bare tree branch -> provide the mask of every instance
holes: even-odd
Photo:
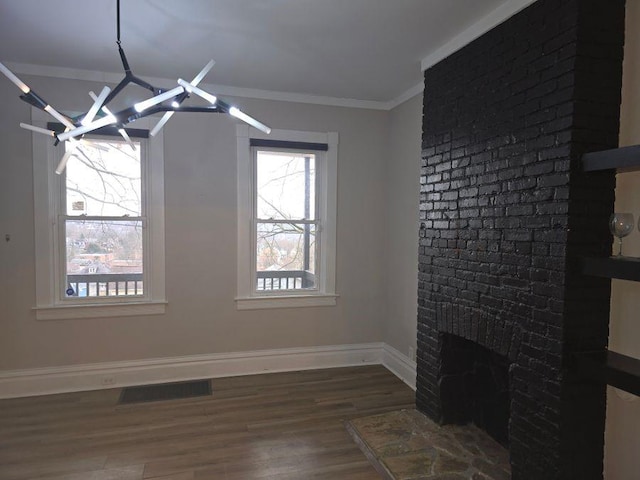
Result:
[[[118,202],[109,201],[104,199],[100,199],[89,194],[76,188],[67,185],[67,190],[75,192],[85,198],[90,198],[99,202],[113,205],[117,205],[121,208],[125,210],[129,211],[134,214],[138,214],[138,210],[133,210],[125,206]]]

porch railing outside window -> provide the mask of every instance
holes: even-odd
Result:
[[[312,288],[315,284],[315,276],[312,272],[301,270],[293,270],[289,271],[257,271],[257,280],[256,291],[288,290]]]
[[[128,274],[93,274],[67,275],[68,288],[71,296],[82,297],[106,297],[129,296],[138,296],[143,295],[143,273],[130,273]]]

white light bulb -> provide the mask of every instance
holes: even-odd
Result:
[[[266,133],[269,134],[272,129],[265,125],[248,115],[243,112],[236,107],[231,107],[229,110],[229,114]]]
[[[178,82],[187,92],[195,94],[206,100],[214,106],[217,102],[217,97],[182,79],[178,79]]]
[[[111,124],[116,123],[115,117],[106,116],[87,125],[84,125],[62,133],[58,135],[58,140],[63,141],[90,132]]]
[[[101,109],[105,114],[111,118],[113,123],[117,123],[117,119],[113,113],[106,106],[102,106]],[[89,94],[94,101],[98,98],[95,94],[94,92],[90,91]]]
[[[30,124],[20,123],[20,127],[31,131],[44,134],[50,136],[55,137],[55,132],[51,130],[46,129],[31,125]]]
[[[27,94],[32,90],[23,82],[4,65],[0,62],[0,71],[21,90],[25,94]]]
[[[150,132],[150,134],[152,137],[156,136],[163,127],[173,115],[175,112],[171,111],[167,111],[161,119]],[[208,73],[215,63],[212,59],[208,63],[191,82],[190,86],[195,86],[199,84],[207,73]]]
[[[64,170],[65,169],[69,159],[72,155],[76,147],[75,145],[74,145],[66,151],[56,168],[55,173],[59,176]]]
[[[69,119],[58,112],[52,107],[48,105],[43,109],[47,112],[68,128],[70,129],[74,129],[75,127],[73,124]]]
[[[163,127],[175,112],[171,111],[167,111],[161,119],[154,127],[150,132],[150,136],[155,137],[157,134]]]
[[[195,86],[199,84],[205,76],[211,69],[214,65],[216,63],[212,60],[210,60],[206,66],[205,64],[205,66],[193,80],[191,84]]]
[[[136,147],[134,143],[132,142],[130,137],[124,128],[119,128],[118,131],[123,138],[129,145],[134,152],[136,148]]]
[[[91,123],[106,98],[111,91],[109,87],[105,86],[97,98],[93,92],[89,92],[90,96],[95,100],[93,104],[81,122],[82,125],[87,125]]]
[[[162,93],[144,101],[136,103],[133,108],[138,112],[141,112],[149,108],[162,102],[178,95],[184,92],[184,87],[175,87],[175,88],[166,92]]]

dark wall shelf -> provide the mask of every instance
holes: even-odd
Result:
[[[606,350],[601,352],[583,352],[574,354],[575,366],[576,370],[582,377],[602,382],[640,397],[640,359],[634,358],[611,351]],[[619,171],[635,171],[640,170],[640,144],[621,148],[588,153],[582,156],[583,168],[584,172],[615,169]],[[583,258],[582,272],[589,275],[635,281],[640,281],[640,258],[628,257],[611,257],[607,258]]]
[[[640,258],[628,257],[610,257],[608,258],[587,258],[583,259],[582,272],[589,275],[635,281],[640,281]]]
[[[634,358],[611,351],[603,351],[605,352],[585,353],[578,353],[574,354],[577,371],[582,377],[603,382],[610,385],[640,397],[640,359]]]
[[[594,171],[611,169],[632,170],[636,170],[640,169],[640,145],[624,147],[609,150],[587,153],[582,156],[583,167],[584,171]]]

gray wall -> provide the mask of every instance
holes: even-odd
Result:
[[[421,93],[390,111],[389,152],[386,168],[386,216],[387,220],[386,237],[386,296],[387,308],[385,328],[385,341],[404,355],[409,356],[409,348],[415,353],[417,328],[418,228],[419,186],[421,143],[422,105]]]
[[[236,283],[236,155],[235,120],[225,115],[190,114],[176,115],[165,128],[166,265],[168,309],[165,315],[73,320],[36,321],[34,314],[34,242],[31,143],[30,133],[17,127],[19,122],[30,122],[30,107],[18,99],[18,90],[6,81],[0,82],[0,144],[2,148],[0,183],[1,268],[0,283],[1,301],[0,370],[7,370],[225,352],[311,346],[351,344],[384,341],[387,279],[385,258],[389,254],[383,229],[386,224],[387,160],[390,112],[256,100],[238,99],[239,106],[273,128],[318,131],[337,131],[340,135],[338,181],[337,276],[338,306],[330,307],[237,311],[234,302]],[[59,109],[80,110],[88,106],[87,90],[101,88],[92,82],[26,77],[31,86]],[[11,234],[11,242],[4,242],[4,234]],[[412,340],[396,340],[401,346]]]

